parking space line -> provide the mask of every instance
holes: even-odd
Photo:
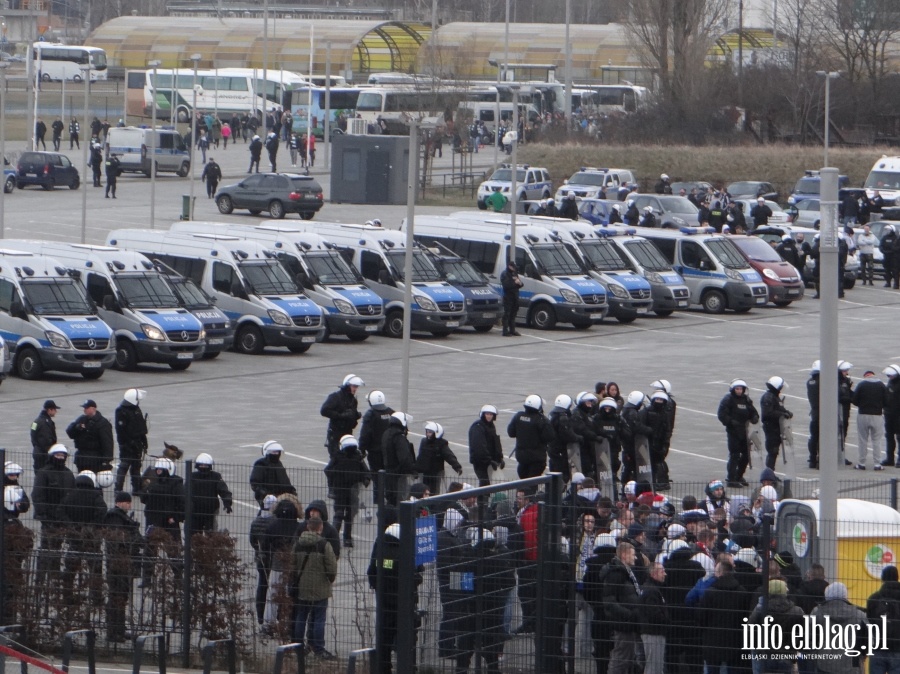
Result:
[[[709,339],[723,339],[723,335],[702,335],[683,333],[663,328],[648,328],[640,326],[630,325],[631,329],[639,331],[650,332],[656,332],[663,331],[667,335],[674,335],[685,336],[694,339],[698,337]]]
[[[463,349],[459,349],[445,345],[423,340],[415,340],[418,343],[424,344],[439,348],[460,353],[505,359],[509,359],[523,361],[533,361],[538,360],[535,358],[530,358],[516,357],[498,354],[492,354],[475,351],[468,351]]]
[[[550,342],[554,344],[563,344],[573,346],[578,346],[590,348],[596,348],[605,350],[618,351],[623,350],[623,347],[614,347],[596,344],[586,344],[575,342],[571,342],[565,339],[558,340],[554,340],[534,335],[525,335],[527,336],[540,341]]]
[[[328,465],[328,462],[323,461],[302,455],[289,452],[285,451],[283,455],[289,456],[314,463],[320,465],[324,466]]]
[[[697,314],[698,317],[713,321],[734,324],[738,324],[742,326],[749,325],[767,327],[773,327],[792,330],[798,329],[803,326],[789,326],[778,324],[766,323],[753,320],[730,320],[717,318],[703,314]]]

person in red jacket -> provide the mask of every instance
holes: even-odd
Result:
[[[538,529],[539,511],[539,500],[542,495],[526,493],[526,503],[517,516],[518,523],[523,532],[524,547],[522,552],[523,564],[517,569],[518,577],[518,594],[521,604],[523,623],[515,630],[514,634],[524,634],[534,632],[535,626],[538,545],[539,537]]]

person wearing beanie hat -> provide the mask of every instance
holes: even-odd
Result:
[[[43,468],[47,461],[47,453],[50,447],[57,443],[57,436],[54,418],[60,408],[53,400],[46,400],[39,414],[34,420],[31,425],[30,431],[32,447],[33,467],[35,472]]]
[[[839,626],[845,634],[855,629],[858,640],[860,635],[866,633],[868,622],[866,614],[848,601],[848,590],[845,584],[840,582],[833,582],[825,590],[825,601],[813,610],[812,615],[819,625],[824,625],[826,620],[830,620],[833,630]],[[820,652],[829,655],[831,659],[819,661],[819,670],[823,669],[821,662],[827,662],[827,667],[824,671],[831,673],[849,673],[854,671],[854,658],[845,654],[844,648],[831,650],[825,649]],[[880,670],[869,668],[873,674]]]
[[[804,617],[803,610],[788,597],[788,585],[782,579],[771,579],[768,584],[768,610],[764,612],[762,606],[762,602],[758,603],[751,614],[749,621],[752,624],[763,624],[767,617],[771,617],[773,624],[768,629],[780,629],[782,634],[792,634],[794,627],[803,623]],[[783,659],[796,656],[796,651],[787,650],[783,644],[781,649],[758,649],[757,654],[758,658],[762,665],[762,671],[792,671],[789,669],[779,669],[786,663],[790,664],[790,660]],[[787,642],[788,648],[791,642]]]
[[[102,524],[106,531],[106,578],[108,591],[107,604],[107,640],[116,643],[125,641],[126,609],[131,596],[134,577],[134,569],[139,567],[136,563],[141,556],[143,549],[143,538],[140,533],[140,525],[131,512],[132,498],[131,493],[119,491],[114,495],[115,505],[105,513]]]
[[[811,565],[806,578],[799,586],[795,595],[795,600],[806,615],[811,614],[813,609],[824,601],[825,597],[825,590],[829,584],[825,578],[825,569],[821,564],[813,563]]]

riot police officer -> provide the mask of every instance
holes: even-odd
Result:
[[[744,473],[749,463],[749,440],[747,423],[759,423],[759,415],[751,399],[747,394],[747,383],[740,379],[734,379],[730,385],[728,394],[724,396],[720,402],[717,414],[719,420],[726,430],[728,452],[729,456],[727,466],[727,487],[734,487],[749,486],[744,477]]]
[[[139,389],[128,389],[124,395],[123,400],[116,409],[115,416],[117,441],[119,445],[119,455],[120,459],[116,474],[115,491],[120,493],[123,489],[126,474],[130,471],[131,477],[132,491],[139,492],[141,485],[141,462],[148,445],[147,437],[148,433],[147,418],[140,408],[140,402],[146,395],[146,391]]]
[[[573,402],[571,397],[565,394],[560,394],[556,399],[549,416],[549,422],[553,432],[553,437],[549,445],[549,468],[551,472],[558,472],[562,473],[567,484],[571,478],[571,472],[569,463],[568,448],[570,444],[578,443],[580,439],[573,428],[571,408]]]
[[[766,386],[767,390],[762,396],[760,401],[761,419],[765,438],[766,458],[765,462],[767,467],[774,470],[776,465],[779,451],[782,442],[781,423],[782,418],[792,419],[793,414],[785,408],[781,392],[785,384],[784,379],[778,376],[774,376],[767,379]]]
[[[549,422],[542,412],[543,402],[540,396],[532,394],[526,397],[524,405],[524,410],[516,413],[508,425],[507,430],[508,435],[516,440],[515,452],[518,463],[517,471],[520,479],[539,476],[544,472],[547,462],[548,449],[554,438],[554,432]]]
[[[214,465],[213,457],[205,452],[198,455],[195,461],[195,469],[191,476],[192,532],[209,531],[215,531],[220,499],[226,515],[232,513],[232,493],[219,472],[213,469]]]

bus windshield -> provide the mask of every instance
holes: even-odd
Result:
[[[185,307],[190,310],[205,309],[211,306],[210,301],[200,288],[191,280],[183,277],[171,277],[170,275],[169,280],[176,292],[180,297]]]
[[[420,250],[414,250],[412,258],[412,282],[433,282],[442,280],[440,274],[428,258]],[[391,263],[397,277],[401,279],[404,279],[405,251],[399,250],[386,252],[387,256]]]
[[[93,313],[80,287],[72,280],[27,281],[22,281],[22,293],[36,315],[88,315]]]
[[[180,306],[180,302],[170,286],[161,275],[137,274],[135,275],[116,276],[116,282],[121,293],[130,306],[140,308],[172,308]]]
[[[623,245],[627,247],[628,252],[635,258],[640,266],[647,271],[660,272],[672,271],[672,267],[662,255],[654,244],[648,241],[635,239],[630,241],[623,242]]]
[[[630,266],[613,243],[603,240],[587,240],[580,243],[580,249],[589,262],[593,269],[599,271],[615,271],[625,269]]]
[[[355,273],[338,253],[331,251],[322,253],[306,254],[305,259],[311,270],[315,275],[319,283],[323,285],[340,285],[357,284],[359,281]]]
[[[542,265],[543,269],[539,270],[551,275],[568,275],[572,274],[581,275],[582,271],[579,266],[562,244],[544,244],[532,247],[532,251],[537,261]]]
[[[732,242],[726,239],[711,239],[707,241],[707,246],[713,254],[725,267],[733,269],[744,269],[748,267],[746,260],[736,248]]]
[[[438,268],[442,273],[445,279],[452,284],[460,284],[464,286],[481,286],[487,284],[487,279],[467,260],[463,258],[439,258],[434,262]]]
[[[239,265],[242,272],[254,293],[258,294],[293,295],[298,293],[297,287],[280,265],[274,261],[267,260],[265,261],[243,262]]]
[[[379,93],[362,91],[359,96],[356,107],[357,111],[379,112],[382,110],[383,100],[383,95]]]

